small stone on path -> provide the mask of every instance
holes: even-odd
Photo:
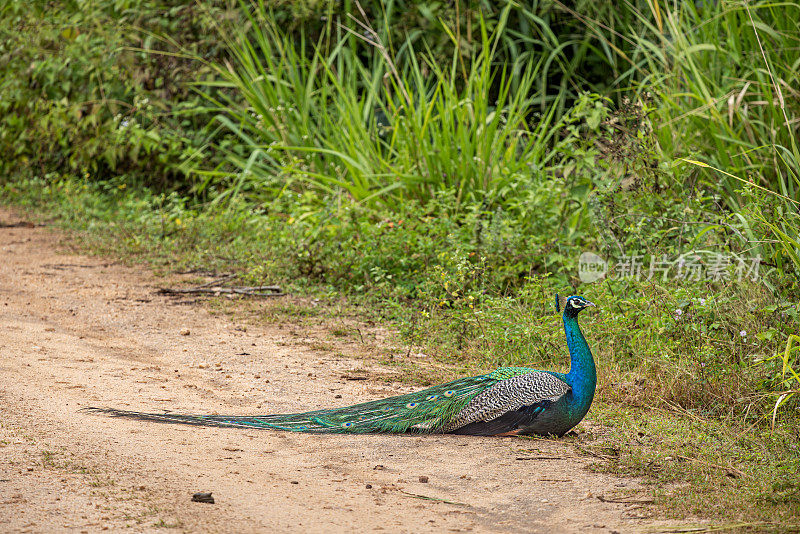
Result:
[[[213,504],[216,503],[212,495],[212,492],[199,492],[193,494],[191,501],[193,502],[197,502]]]

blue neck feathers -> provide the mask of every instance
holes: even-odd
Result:
[[[572,399],[570,410],[579,420],[587,413],[594,397],[597,379],[595,364],[591,352],[578,324],[576,316],[569,316],[564,312],[563,320],[567,343],[571,359],[571,365],[569,373],[565,376],[567,384],[572,388]]]

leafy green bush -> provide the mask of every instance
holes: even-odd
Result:
[[[185,157],[198,149],[207,138],[204,129],[210,117],[202,115],[201,98],[192,92],[187,83],[212,72],[175,56],[154,54],[136,49],[156,47],[178,49],[154,37],[152,32],[170,33],[199,53],[219,53],[212,38],[201,45],[190,42],[210,26],[209,18],[215,9],[211,1],[202,12],[175,1],[124,2],[108,0],[100,2],[65,2],[55,11],[48,2],[23,2],[15,0],[3,3],[0,27],[0,69],[4,74],[0,88],[0,150],[4,155],[0,164],[3,180],[15,174],[62,172],[66,170],[100,179],[123,175],[131,181],[169,187],[180,186],[187,179],[179,167]]]

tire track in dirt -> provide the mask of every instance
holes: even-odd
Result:
[[[58,234],[43,227],[0,227],[0,440],[0,532],[52,532],[153,531],[165,528],[196,532],[460,532],[628,532],[644,525],[630,505],[602,502],[596,496],[639,487],[637,482],[589,472],[569,446],[557,442],[461,436],[307,435],[263,431],[186,427],[103,417],[79,411],[85,406],[106,406],[146,411],[249,414],[303,410],[349,404],[410,390],[404,386],[376,388],[366,381],[344,381],[341,376],[355,367],[354,361],[296,346],[285,329],[267,325],[243,329],[199,306],[177,306],[153,293],[158,282],[149,272],[63,251]],[[190,503],[191,493],[212,490],[217,504]],[[20,221],[10,211],[0,209],[0,223]],[[545,456],[557,459],[517,461],[521,457]]]

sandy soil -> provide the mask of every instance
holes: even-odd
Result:
[[[297,344],[298,332],[270,325],[244,328],[200,305],[181,305],[154,292],[160,281],[150,273],[97,258],[66,253],[57,233],[47,228],[25,226],[9,211],[0,209],[0,444],[0,532],[99,532],[103,531],[280,532],[629,532],[644,527],[643,510],[635,505],[603,501],[638,488],[637,482],[589,472],[570,446],[555,441],[459,436],[328,436],[170,425],[104,417],[79,411],[86,406],[102,406],[148,411],[249,414],[303,410],[349,404],[410,390],[406,387],[343,379],[343,375],[365,363]],[[193,492],[212,491],[217,504],[190,502]]]

